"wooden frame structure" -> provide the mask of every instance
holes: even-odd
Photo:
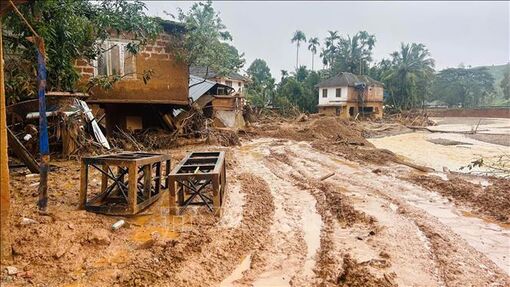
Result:
[[[168,188],[168,175],[170,171],[171,159],[170,155],[140,152],[132,152],[92,157],[82,157],[79,207],[88,211],[113,215],[132,215],[137,213],[144,209],[156,201],[161,196],[162,190]],[[89,171],[89,167],[93,167],[101,173],[101,183],[100,192],[88,200]],[[116,167],[115,171],[112,167]]]
[[[169,188],[170,194],[169,201],[170,211],[174,216],[182,213],[186,207],[192,204],[199,205],[205,205],[213,213],[217,216],[221,216],[221,208],[226,182],[225,152],[220,151],[218,152],[192,152],[187,154],[182,161],[177,164],[169,175]],[[204,192],[208,186],[212,188],[212,198]],[[195,199],[200,199],[199,203]]]

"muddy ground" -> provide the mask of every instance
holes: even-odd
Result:
[[[425,172],[406,163],[405,159],[387,150],[375,148],[366,138],[368,131],[356,123],[324,117],[313,117],[305,122],[286,121],[256,124],[245,132],[240,145],[228,147],[205,145],[192,145],[162,152],[171,152],[175,164],[189,150],[226,150],[228,185],[221,218],[214,218],[203,208],[188,209],[183,217],[169,216],[167,192],[158,202],[136,217],[123,218],[129,223],[114,232],[110,225],[122,218],[95,214],[77,210],[79,186],[79,161],[54,160],[54,169],[49,178],[50,202],[48,215],[36,213],[37,177],[29,177],[23,168],[11,172],[13,261],[2,267],[1,286],[324,286],[510,286],[510,263],[509,180],[435,171]],[[376,127],[378,135],[384,131],[406,130],[404,126]],[[15,272],[8,273],[7,266],[16,268]],[[98,176],[94,184],[99,185],[100,180]]]

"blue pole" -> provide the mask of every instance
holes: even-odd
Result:
[[[36,42],[37,50],[37,70],[38,90],[39,112],[39,146],[41,158],[40,165],[40,174],[38,207],[41,212],[46,212],[48,199],[47,188],[47,184],[49,164],[49,145],[47,124],[46,111],[46,105],[45,94],[47,74],[46,67],[44,42],[42,38],[38,38]]]

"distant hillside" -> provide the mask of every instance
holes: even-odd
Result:
[[[500,86],[500,83],[503,78],[504,73],[505,69],[509,69],[510,65],[508,64],[502,64],[504,65],[499,65],[485,66],[473,67],[475,68],[479,68],[484,67],[488,68],[489,72],[491,73],[495,80],[495,91],[496,89],[497,96],[494,102],[495,105],[509,105],[510,103],[509,101],[505,100],[504,101],[503,92]]]

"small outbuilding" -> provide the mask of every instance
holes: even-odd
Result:
[[[346,72],[342,72],[337,75],[323,81],[316,85],[319,89],[318,109],[319,113],[338,116],[344,118],[360,116],[367,116],[375,118],[382,118],[383,114],[383,100],[384,84],[365,75],[356,75]]]

